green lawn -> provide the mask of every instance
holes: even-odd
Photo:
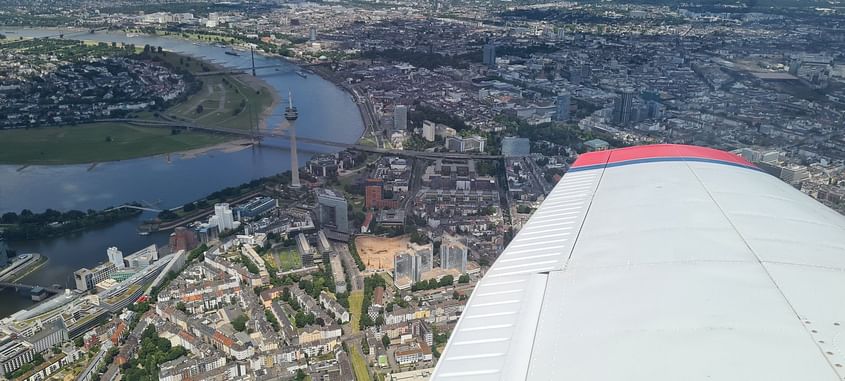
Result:
[[[362,290],[351,292],[348,298],[350,307],[349,311],[351,316],[350,319],[350,323],[351,329],[353,333],[359,332],[359,328],[362,311],[362,307],[364,295]]]
[[[387,290],[385,291],[392,293],[395,291],[394,288],[394,282],[393,277],[388,273],[386,272],[382,272],[378,274],[385,280],[385,284],[387,285]]]
[[[217,76],[201,77],[203,88],[180,104],[170,108],[164,114],[180,119],[194,122],[205,126],[214,127],[234,128],[247,130],[258,123],[259,116],[272,102],[272,97],[268,88],[262,87],[258,92],[234,76]]]
[[[297,250],[289,248],[285,248],[274,252],[273,256],[281,271],[287,271],[295,269],[298,269],[302,267],[301,258]]]
[[[248,130],[252,126],[257,125],[259,115],[272,104],[271,88],[263,87],[257,89],[247,83],[241,78],[245,75],[215,75],[197,77],[203,84],[202,88],[183,102],[168,109],[164,114],[179,119],[192,121],[206,126],[244,129]],[[167,53],[159,57],[174,65],[185,69],[195,74],[216,70],[216,68],[207,63],[196,59],[171,53]]]
[[[121,160],[187,150],[218,144],[227,141],[227,137],[203,133],[185,132],[173,136],[169,128],[140,127],[122,123],[98,123],[94,124],[48,128],[41,128],[0,131],[0,164],[73,164]]]
[[[349,355],[357,381],[370,381],[371,379],[366,362],[363,356],[358,348],[350,348]]]
[[[264,260],[265,264],[265,265],[270,272],[274,272],[278,270],[278,264],[277,260],[274,255],[266,253],[259,256]]]

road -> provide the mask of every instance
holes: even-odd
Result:
[[[350,291],[358,291],[364,289],[364,278],[357,266],[349,250],[348,245],[340,243],[334,243],[333,245],[341,260],[350,280]]]
[[[104,357],[108,351],[112,346],[111,341],[107,341],[100,347],[100,351],[96,354],[92,360],[83,372],[77,376],[76,381],[86,381],[90,380],[95,371],[97,367]]]
[[[340,373],[341,381],[345,381],[350,380],[355,381],[355,376],[354,371],[350,360],[348,355],[343,351],[338,351],[336,358],[340,367]]]
[[[402,207],[405,211],[407,216],[411,216],[413,211],[414,202],[413,200],[421,187],[421,183],[425,170],[429,163],[425,160],[419,159],[413,159],[411,165],[411,175],[409,181],[408,191],[405,200],[403,200]]]

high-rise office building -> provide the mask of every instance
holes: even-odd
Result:
[[[616,101],[614,108],[614,116],[616,124],[625,125],[632,121],[632,113],[634,93],[634,88],[624,88],[622,91]]]
[[[184,227],[176,227],[169,237],[169,245],[172,252],[177,252],[180,250],[188,251],[193,249],[199,245],[197,234],[194,230],[191,230]]]
[[[556,101],[555,121],[568,121],[570,118],[570,111],[571,97],[569,93],[562,93],[557,96]]]
[[[436,133],[436,123],[426,120],[423,121],[422,134],[423,138],[432,143],[435,139]]]
[[[483,56],[483,64],[491,68],[496,68],[496,59],[495,46],[493,42],[489,42],[484,45],[482,50]]]
[[[121,251],[116,247],[108,247],[107,252],[108,260],[114,265],[116,269],[124,269],[125,265],[123,255]]]
[[[397,284],[411,284],[421,281],[423,274],[432,270],[433,266],[433,246],[431,243],[423,245],[410,243],[408,247],[394,256],[394,279]]]
[[[420,280],[421,274],[433,270],[433,244],[431,243],[421,245],[413,243],[410,243],[408,247],[410,251],[412,251],[417,258],[417,272],[416,280]]]
[[[663,116],[663,106],[659,102],[653,101],[649,101],[647,104],[648,115],[646,116],[651,119],[661,119]]]
[[[316,189],[317,201],[317,215],[321,226],[343,233],[350,233],[347,206],[347,202],[343,196],[339,195],[332,191],[327,189]]]
[[[220,232],[234,229],[234,219],[232,211],[230,208],[228,203],[217,203],[214,208],[217,224]]]
[[[468,250],[465,244],[463,243],[456,237],[448,235],[444,235],[442,241],[440,249],[440,258],[441,268],[446,269],[455,269],[462,273],[466,272]]]
[[[405,280],[404,277],[412,283],[415,272],[415,258],[413,254],[406,251],[402,251],[394,256],[394,272],[393,276],[396,283]]]
[[[403,131],[407,129],[408,111],[408,107],[404,105],[396,105],[394,109],[394,129],[398,131]]]

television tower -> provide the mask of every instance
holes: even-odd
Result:
[[[286,109],[284,114],[285,118],[289,123],[290,133],[291,173],[292,177],[291,188],[300,188],[301,186],[298,169],[298,162],[296,142],[295,122],[298,117],[298,112],[292,103],[292,95],[289,91],[289,105]]]

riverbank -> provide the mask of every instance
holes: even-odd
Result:
[[[2,218],[4,225],[0,225],[0,237],[10,242],[52,238],[88,230],[98,226],[108,225],[140,215],[142,210],[131,208],[114,208],[106,210],[85,212],[74,210],[63,213],[49,209],[43,213],[35,214],[25,209],[19,215],[13,212],[5,213]]]
[[[171,129],[134,126],[127,123],[94,123],[72,126],[50,127],[0,131],[0,164],[27,165],[60,165],[98,163],[124,160],[170,153],[189,152],[199,149],[207,149],[227,142],[232,138],[228,136],[186,131],[178,134],[172,134]]]
[[[168,128],[165,123],[177,120],[215,128],[248,130],[253,128],[266,127],[266,121],[282,99],[265,80],[244,74],[226,74],[207,76],[201,74],[211,71],[225,71],[226,67],[192,56],[167,51],[146,53],[141,56],[184,71],[199,84],[200,88],[184,100],[160,112],[146,111],[131,113],[130,117],[142,121],[165,122],[161,127],[139,125],[126,121],[107,121],[69,125],[0,130],[0,164],[27,165],[57,165],[98,163],[125,160],[174,153],[191,157],[218,149],[224,143],[242,144],[231,135]],[[226,144],[224,148],[232,153],[233,145]]]
[[[33,263],[28,264],[23,268],[16,272],[10,274],[8,279],[3,279],[4,282],[13,283],[17,282],[22,279],[40,269],[47,264],[49,259],[44,256],[40,255]]]

